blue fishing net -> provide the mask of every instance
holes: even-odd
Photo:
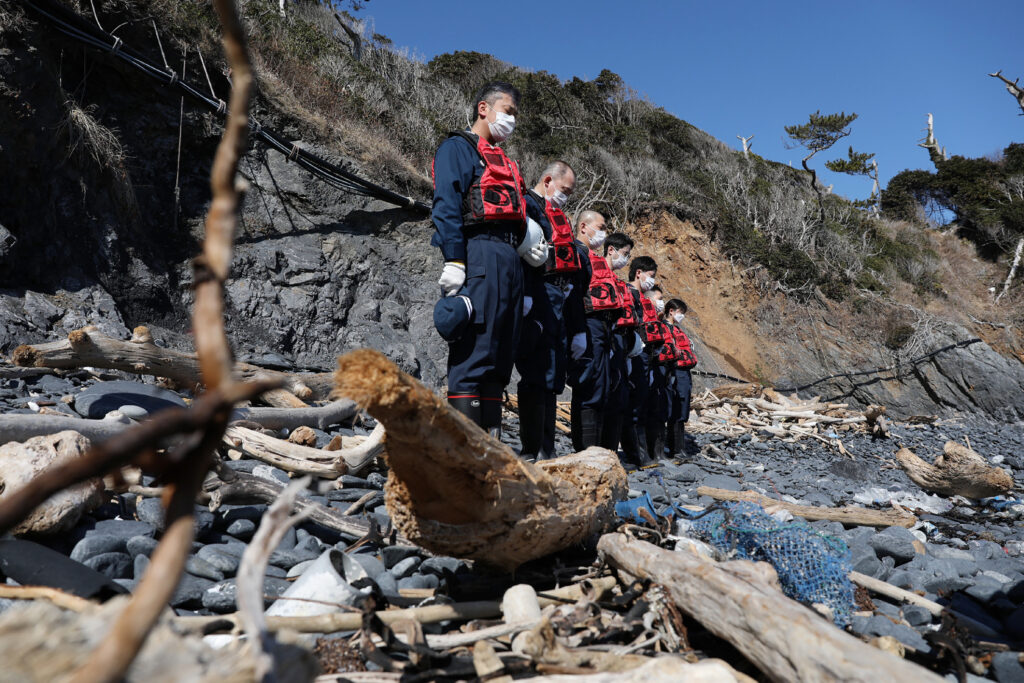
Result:
[[[802,520],[780,522],[765,512],[761,506],[750,502],[724,502],[691,522],[693,533],[730,557],[770,563],[776,569],[784,594],[808,606],[819,602],[832,610],[836,626],[844,627],[850,623],[855,606],[853,585],[849,578],[852,567],[849,549],[842,539],[817,532]]]

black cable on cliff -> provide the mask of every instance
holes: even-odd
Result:
[[[775,390],[781,393],[797,393],[808,389],[816,385],[832,379],[858,377],[892,371],[903,365],[912,367],[941,353],[951,350],[966,347],[984,341],[979,338],[972,338],[945,346],[899,364],[862,371],[838,373],[822,377],[804,385],[781,388],[776,387]],[[746,380],[721,373],[706,372],[695,370],[691,374],[708,377],[715,377],[743,383],[750,383]]]
[[[51,0],[20,0],[22,4],[49,22],[60,32],[95,49],[102,50],[138,69],[168,87],[173,88],[222,117],[226,116],[227,108],[225,101],[206,96],[186,82],[174,70],[155,66],[125,46],[121,38],[108,33],[84,20],[72,11]],[[431,207],[424,202],[405,196],[358,176],[299,147],[278,133],[265,128],[250,116],[252,136],[281,153],[288,159],[334,187],[343,191],[370,197],[401,207],[429,212]]]

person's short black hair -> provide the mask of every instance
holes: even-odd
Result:
[[[628,276],[630,281],[634,280],[638,271],[657,271],[657,263],[652,257],[646,256],[638,256],[631,261],[629,268]]]
[[[686,304],[682,300],[677,298],[674,298],[669,300],[666,304],[666,311],[677,310],[675,309],[681,310],[685,314],[688,309]]]
[[[484,101],[491,105],[502,94],[508,95],[512,100],[514,105],[518,108],[520,100],[520,91],[511,84],[503,81],[494,81],[486,84],[479,89],[472,103],[471,112],[471,118],[474,122],[478,117],[477,110],[479,102]]]
[[[635,243],[634,240],[624,233],[619,232],[615,232],[608,235],[604,243],[604,255],[607,256],[609,247],[618,249],[620,250],[626,247],[633,247]]]
[[[660,285],[655,284],[647,291],[652,292],[656,291],[662,293],[664,296],[664,293]]]

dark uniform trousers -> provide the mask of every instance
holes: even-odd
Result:
[[[664,455],[666,424],[669,416],[670,398],[667,384],[669,368],[653,359],[649,359],[649,387],[646,417],[646,431],[648,451],[649,456],[654,459],[661,459]]]
[[[690,370],[676,367],[672,369],[674,376],[671,388],[671,408],[668,421],[667,434],[668,447],[671,455],[675,455],[683,450],[683,436],[685,428],[685,424],[689,417],[692,388],[692,378]]]
[[[609,362],[608,388],[608,400],[605,406],[600,441],[600,446],[614,451],[618,451],[623,421],[629,418],[630,409],[629,402],[629,365],[628,352],[632,349],[633,330],[617,329],[612,334],[613,340]]]
[[[574,448],[578,451],[601,443],[601,424],[604,418],[605,409],[611,399],[612,348],[614,343],[612,328],[614,322],[608,314],[598,313],[585,316],[588,329],[588,346],[581,358],[570,366],[570,382],[573,386],[572,399],[572,437]]]
[[[502,394],[510,379],[520,339],[522,324],[523,290],[523,267],[510,236],[484,233],[471,236],[467,239],[466,282],[460,293],[469,296],[473,307],[473,320],[466,333],[459,339],[449,345],[448,370],[449,399],[477,397],[481,400],[482,427],[500,427]]]
[[[549,278],[544,279],[542,295],[534,297],[531,313],[524,321],[524,330],[516,365],[521,377],[518,387],[518,392],[521,418],[521,439],[523,443],[523,453],[531,456],[554,457],[556,396],[565,389],[568,356],[567,349],[567,336],[564,312],[566,297],[561,283],[564,278]],[[522,416],[532,410],[540,411],[536,422],[543,426],[538,434],[524,434]]]

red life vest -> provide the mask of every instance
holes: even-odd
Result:
[[[602,312],[617,311],[623,307],[623,302],[616,284],[618,280],[603,257],[597,255],[592,249],[589,253],[593,273],[591,277],[589,291],[589,312]]]
[[[666,336],[665,341],[659,350],[657,361],[660,363],[665,363],[669,364],[675,362],[679,359],[679,354],[677,346],[675,345],[673,336],[668,326],[663,323],[659,323],[659,325],[664,325],[663,331]]]
[[[636,328],[639,322],[635,313],[635,299],[632,292],[626,284],[620,278],[616,277],[616,286],[623,301],[623,314],[616,322],[617,327],[626,328]]]
[[[689,369],[697,366],[697,359],[688,336],[682,330],[677,327],[673,327],[672,332],[678,355],[677,367],[684,369]]]
[[[449,137],[458,136],[468,141],[474,148],[479,156],[483,171],[475,180],[463,197],[462,212],[465,226],[494,221],[518,221],[522,223],[522,230],[525,230],[526,212],[522,191],[523,183],[517,164],[509,159],[501,148],[490,144],[483,138],[467,131],[458,131],[450,133]],[[435,173],[432,165],[432,178]]]
[[[664,343],[666,340],[666,330],[663,325],[658,319],[655,303],[641,293],[640,300],[643,311],[643,318],[641,330],[641,334],[644,342],[650,344]]]
[[[564,212],[559,208],[554,207],[550,202],[545,201],[545,212],[552,230],[553,260],[549,258],[546,269],[546,273],[561,274],[574,273],[579,271],[581,266],[576,248],[574,243],[572,226]]]

